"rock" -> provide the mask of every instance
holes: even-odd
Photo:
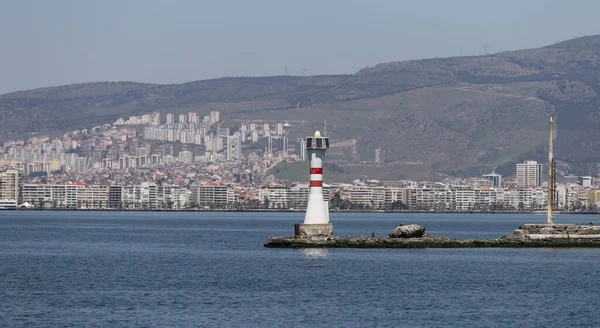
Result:
[[[417,224],[403,225],[402,224],[389,233],[389,238],[415,238],[422,237],[425,233],[425,228],[422,226]]]

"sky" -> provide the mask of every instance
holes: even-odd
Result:
[[[166,84],[230,76],[260,76],[283,75],[352,74],[362,68],[384,62],[478,54],[538,47],[581,36],[600,34],[600,0],[412,0],[361,0],[216,0],[210,1],[188,0],[0,0],[0,94],[20,90],[84,82],[107,81],[131,81]]]

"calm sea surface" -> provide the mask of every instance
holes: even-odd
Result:
[[[0,327],[322,327],[388,327],[395,326],[418,327],[511,327],[600,327],[600,249],[471,249],[371,250],[349,249],[314,250],[268,249],[262,247],[268,236],[292,235],[293,223],[303,221],[302,213],[144,213],[122,212],[51,212],[1,211],[0,216]],[[385,235],[400,223],[422,223],[430,234],[461,238],[495,238],[509,233],[523,223],[544,223],[544,215],[361,214],[331,214],[337,235]],[[599,217],[562,215],[557,222],[586,223]]]

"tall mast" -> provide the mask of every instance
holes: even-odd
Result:
[[[548,160],[548,190],[547,213],[547,224],[554,224],[554,215],[555,189],[555,163],[553,155],[553,120],[551,115],[549,121]]]

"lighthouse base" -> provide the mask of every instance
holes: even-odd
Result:
[[[325,237],[333,237],[333,226],[330,222],[326,224],[295,224],[295,238],[304,238]]]

